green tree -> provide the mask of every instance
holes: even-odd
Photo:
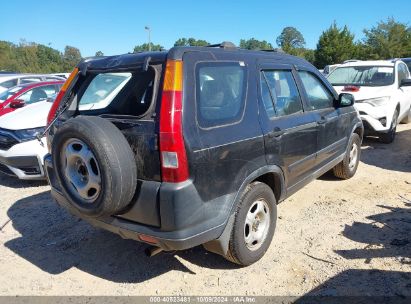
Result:
[[[398,58],[411,56],[411,29],[406,24],[398,22],[393,18],[388,18],[387,21],[378,22],[377,26],[375,26],[368,30],[364,29],[365,38],[363,47],[367,50],[370,59],[381,59]]]
[[[294,27],[285,27],[277,38],[276,41],[277,44],[284,52],[289,53],[294,53],[299,49],[303,49],[305,46],[305,40],[302,34]]]
[[[138,45],[134,47],[134,53],[143,52],[149,51],[149,44],[147,43],[143,43],[145,44]],[[153,44],[152,42],[150,43],[151,47],[151,51],[160,51],[164,50],[164,47],[158,44]]]
[[[64,57],[65,66],[65,70],[71,70],[81,61],[82,57],[79,49],[75,47],[71,46],[66,46],[64,52],[63,59]]]
[[[265,40],[261,40],[261,41],[254,38],[252,38],[247,40],[243,39],[240,40],[240,48],[252,50],[272,50],[273,48],[272,44],[268,42]]]
[[[95,56],[100,57],[100,56],[104,56],[104,53],[101,51],[97,51],[95,54]]]
[[[206,46],[210,44],[208,41],[199,39],[200,40],[198,40],[194,38],[179,38],[174,44],[174,46]]]
[[[354,41],[354,36],[349,30],[347,26],[345,26],[342,28],[338,28],[336,23],[334,22],[327,30],[322,33],[319,39],[315,53],[315,64],[318,68],[322,68],[327,65],[330,64],[342,63],[343,61],[357,57],[358,51],[358,47]]]

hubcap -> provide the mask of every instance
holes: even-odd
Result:
[[[94,155],[88,146],[82,141],[78,139],[69,139],[63,147],[62,156],[62,165],[64,169],[65,176],[68,182],[71,192],[81,199],[88,203],[93,203],[97,198],[101,190],[101,178],[99,165]]]
[[[352,146],[351,150],[350,150],[349,167],[350,170],[353,170],[356,165],[357,162],[359,149],[356,143],[355,142]]]
[[[244,237],[245,243],[248,249],[252,251],[258,250],[264,242],[267,236],[270,225],[270,217],[269,208],[267,202],[263,199],[259,199],[252,204],[247,214],[244,229]]]

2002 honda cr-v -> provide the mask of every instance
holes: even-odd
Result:
[[[310,64],[302,59],[277,52],[251,51],[239,49],[230,43],[206,47],[175,47],[166,52],[152,52],[88,59],[80,63],[63,87],[49,114],[48,142],[51,154],[45,157],[45,165],[54,198],[73,213],[93,224],[128,238],[144,242],[168,251],[184,249],[203,244],[206,249],[224,256],[232,262],[248,266],[260,259],[268,249],[274,233],[277,215],[276,205],[312,180],[332,169],[337,178],[347,179],[354,175],[358,166],[363,130],[362,122],[353,106],[353,96],[349,94],[338,95],[325,78]]]

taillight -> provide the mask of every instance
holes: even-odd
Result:
[[[67,90],[69,86],[78,73],[78,68],[75,68],[70,75],[61,88],[55,100],[52,105],[48,114],[47,120],[47,124],[48,126],[55,117],[58,108],[59,108],[61,101]]]
[[[162,181],[175,183],[184,181],[189,178],[187,158],[184,143],[182,127],[182,99],[183,77],[183,65],[182,61],[174,60],[167,60],[162,95],[160,114],[160,129],[159,142],[162,170]]]
[[[347,92],[357,92],[361,89],[359,88],[361,87],[352,85],[348,85],[344,87],[342,91]]]

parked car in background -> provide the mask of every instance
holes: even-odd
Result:
[[[339,66],[339,64],[335,64],[333,65],[326,65],[324,68],[322,73],[326,76],[332,72],[333,70]]]
[[[231,42],[207,47],[175,47],[167,52],[148,52],[92,59],[81,62],[64,85],[50,111],[48,121],[53,123],[48,133],[51,154],[45,157],[45,166],[52,193],[61,206],[97,226],[119,234],[123,237],[145,242],[154,246],[151,254],[164,250],[180,250],[203,244],[206,249],[222,255],[231,261],[243,265],[252,264],[262,257],[271,243],[277,219],[277,203],[282,201],[316,178],[330,170],[341,179],[351,178],[356,172],[360,157],[363,128],[360,118],[353,106],[354,100],[351,94],[337,94],[331,85],[314,66],[303,59],[277,52],[250,51],[236,48]]]
[[[51,75],[47,75],[27,74],[0,74],[0,93],[1,93],[12,87],[23,84],[44,81],[55,81],[59,80],[62,81],[66,80],[65,78]]]
[[[43,159],[47,152],[47,144],[45,138],[41,138],[41,144],[36,135],[43,133],[45,129],[48,114],[56,95],[47,99],[36,103],[30,104],[7,115],[0,117],[0,172],[12,176],[27,180],[44,178]]]
[[[64,81],[53,81],[51,82],[40,82],[30,83],[18,86],[13,87],[2,93],[0,93],[0,116],[1,116],[14,111],[19,108],[47,99],[56,94],[64,83]]]
[[[67,79],[69,77],[70,73],[53,73],[55,74],[50,74],[48,75],[55,76]]]
[[[384,143],[391,143],[395,137],[397,124],[402,121],[407,123],[411,121],[411,82],[409,69],[403,61],[399,60],[390,60],[386,61],[359,61],[343,64],[336,68],[327,78],[339,93],[348,92],[354,95],[356,100],[355,107],[359,113],[364,124],[366,135],[377,135]]]

